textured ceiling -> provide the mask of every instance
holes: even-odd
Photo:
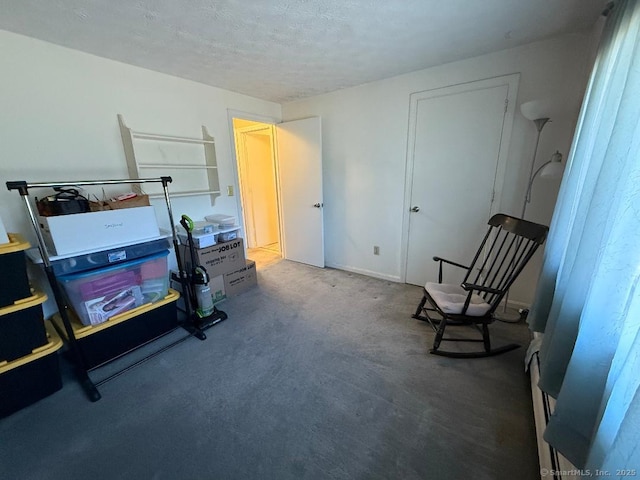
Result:
[[[594,24],[607,0],[217,0],[2,0],[0,28],[111,59],[276,102],[283,102],[320,94],[523,44],[564,33],[579,31]]]

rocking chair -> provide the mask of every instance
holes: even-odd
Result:
[[[520,345],[510,344],[492,349],[488,325],[494,321],[494,313],[511,286],[537,249],[546,239],[548,227],[503,214],[496,214],[488,222],[489,227],[470,265],[467,266],[435,256],[433,260],[439,262],[438,282],[429,282],[425,284],[423,297],[412,318],[428,322],[436,333],[430,353],[438,355],[460,358],[471,358],[492,356],[516,349]],[[474,342],[483,342],[485,351],[460,352],[440,350],[441,341]],[[481,338],[444,337],[447,326],[472,326],[481,334]],[[466,270],[461,284],[442,284],[444,263]]]

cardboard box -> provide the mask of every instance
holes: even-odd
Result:
[[[154,207],[150,206],[141,207],[45,217],[39,217],[39,222],[45,241],[50,252],[56,255],[63,255],[127,244],[143,241],[159,237],[160,233]]]
[[[213,304],[216,305],[226,299],[226,295],[223,275],[218,275],[218,276],[210,278],[209,284],[211,291]],[[186,309],[182,292],[182,286],[180,282],[174,279],[172,274],[171,283],[171,288],[179,292],[182,296],[178,299],[177,306],[182,311],[186,311]]]
[[[214,305],[220,302],[226,298],[226,294],[223,275],[219,275],[211,278],[209,284],[212,294],[212,298]]]
[[[224,275],[224,285],[227,298],[240,294],[254,286],[257,285],[257,275],[255,262],[251,260],[246,260],[245,266],[232,272],[228,273]]]
[[[245,259],[243,239],[240,238],[235,240],[200,249],[196,249],[196,260],[199,265],[204,267],[211,278],[237,270],[245,266]],[[183,261],[183,265],[186,271],[191,271],[192,265],[190,252],[188,247],[183,245],[179,245],[179,255]]]
[[[151,206],[148,195],[143,194],[141,195],[137,195],[131,198],[117,201],[112,200],[106,201],[90,201],[90,210],[95,211],[116,210],[121,209]]]

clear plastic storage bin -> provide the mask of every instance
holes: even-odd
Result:
[[[162,299],[167,295],[169,284],[167,261],[168,251],[164,251],[150,256],[112,266],[75,274],[58,277],[72,306],[83,325],[94,325],[99,324],[116,315],[148,303],[153,303]]]

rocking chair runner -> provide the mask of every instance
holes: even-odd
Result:
[[[436,332],[434,342],[430,353],[445,356],[463,358],[485,357],[507,352],[520,347],[515,343],[492,349],[490,339],[488,325],[494,321],[494,313],[506,293],[537,249],[546,239],[548,227],[503,214],[498,214],[489,219],[488,230],[470,265],[467,266],[438,257],[432,258],[439,263],[439,275],[438,282],[427,282],[424,288],[424,295],[416,310],[413,318],[429,322]],[[441,341],[476,342],[483,342],[485,351],[459,352],[440,350]],[[458,338],[444,337],[446,327],[460,325],[475,327],[481,334],[483,338]],[[443,263],[467,270],[460,285],[442,283]]]

